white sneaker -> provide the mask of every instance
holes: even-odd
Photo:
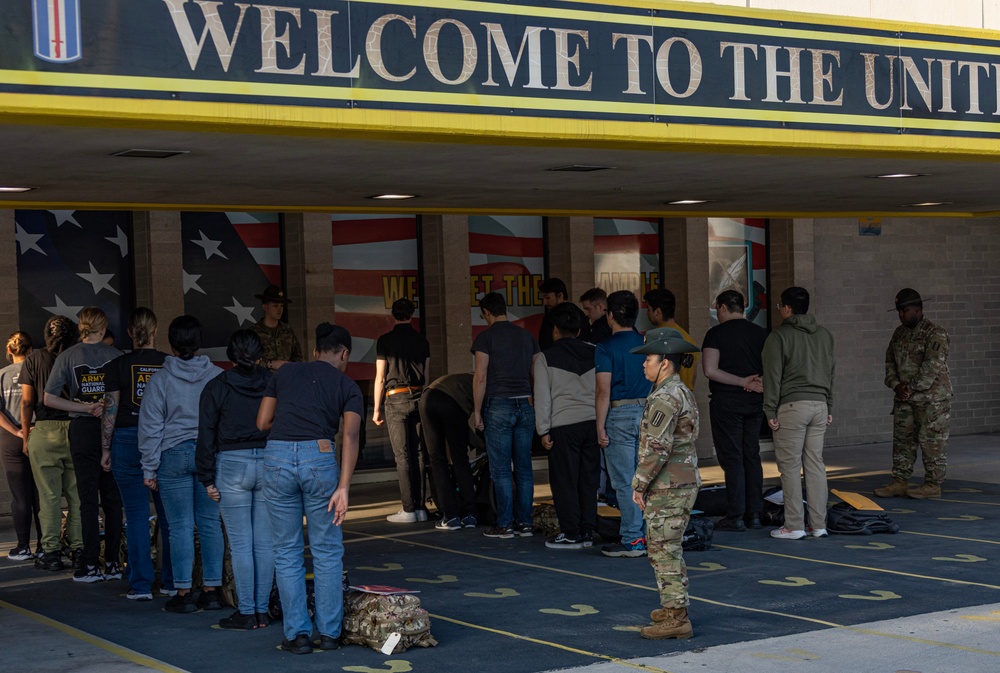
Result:
[[[807,536],[806,530],[792,530],[784,527],[770,531],[771,538],[782,539],[789,539],[796,540],[801,539]]]
[[[389,515],[386,518],[388,522],[397,523],[415,523],[421,520],[417,511],[411,512],[407,512],[401,509],[397,513]],[[424,520],[426,520],[426,512],[424,512]]]
[[[807,528],[807,533],[812,537],[816,538],[820,538],[827,537],[828,533],[825,528],[815,529],[811,528]]]

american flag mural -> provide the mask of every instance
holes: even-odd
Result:
[[[469,229],[471,322],[473,338],[487,328],[480,315],[479,301],[487,292],[496,291],[503,295],[507,303],[508,318],[537,337],[544,312],[539,295],[538,287],[543,279],[544,269],[544,231],[543,218],[528,216],[469,216]]]
[[[394,322],[390,312],[391,304],[399,298],[408,298],[418,306],[413,321],[414,328],[419,330],[420,306],[418,280],[418,221],[416,215],[333,215],[331,224],[332,238],[333,279],[336,323],[348,329],[352,337],[352,352],[347,374],[358,382],[375,379],[376,340],[382,334],[392,329]]]
[[[63,315],[77,321],[77,314],[84,306],[95,305],[105,311],[118,348],[131,348],[126,330],[128,317],[135,304],[131,215],[126,212],[55,210],[16,210],[15,215],[20,328],[30,334],[37,348],[44,346],[42,333],[45,322],[53,315]]]
[[[282,285],[280,223],[277,213],[239,213],[181,212],[181,224],[183,267],[183,284],[185,312],[198,318],[203,328],[203,347],[201,352],[220,364],[229,365],[225,352],[229,337],[234,330],[249,327],[263,316],[260,299],[255,298],[270,284]],[[175,316],[158,316],[159,321],[164,329]]]
[[[660,251],[661,245],[660,224],[658,219],[626,219],[594,218],[595,286],[603,289],[609,294],[616,291],[629,290],[635,293],[641,305],[636,328],[643,333],[651,327],[646,316],[643,297],[647,291],[661,287],[661,277]]]
[[[713,306],[715,298],[725,290],[737,290],[743,294],[747,307],[747,318],[761,326],[767,328],[768,312],[768,301],[766,227],[767,221],[763,219],[743,219],[709,218],[709,265],[710,271],[709,306]],[[715,321],[715,309],[711,308],[713,325]]]

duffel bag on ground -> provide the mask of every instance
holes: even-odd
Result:
[[[827,514],[827,531],[832,534],[842,534],[871,535],[877,533],[897,533],[900,529],[883,510],[859,510],[845,502],[841,502],[830,507]]]
[[[430,633],[430,619],[427,611],[421,607],[419,598],[412,594],[399,594],[383,595],[351,590],[345,595],[345,610],[341,641],[345,644],[357,644],[366,645],[377,651],[381,650],[394,632],[401,635],[391,654],[398,654],[413,646],[425,647],[436,646],[437,642]]]
[[[682,546],[684,551],[705,551],[710,549],[714,533],[714,523],[712,519],[702,516],[692,516],[686,529],[682,539]]]

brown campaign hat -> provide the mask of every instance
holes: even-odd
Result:
[[[287,304],[291,303],[291,300],[287,299],[284,292],[281,287],[271,284],[261,294],[257,294],[254,296],[263,302],[261,303],[282,303]]]
[[[915,290],[911,288],[904,288],[898,292],[895,298],[895,308],[888,311],[891,312],[898,311],[907,306],[914,305],[922,305],[923,301],[920,294]]]
[[[650,329],[645,335],[645,343],[641,346],[630,349],[630,353],[637,354],[661,354],[665,355],[700,352],[699,348],[684,339],[680,332],[672,328],[664,328]]]

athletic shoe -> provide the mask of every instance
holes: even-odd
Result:
[[[532,524],[514,524],[513,529],[514,534],[520,537],[532,537],[534,533]]]
[[[588,548],[592,546],[593,542],[593,537],[592,533],[588,532],[586,533],[582,533],[579,537],[584,546]]]
[[[783,527],[771,531],[770,534],[772,538],[781,539],[789,539],[796,540],[804,538],[807,534],[805,530],[794,530]]]
[[[105,565],[104,576],[106,580],[121,580],[123,575],[119,565],[114,562]]]
[[[820,538],[827,537],[828,533],[825,528],[815,529],[807,526],[806,533],[810,536],[816,538]]]
[[[168,589],[161,587],[158,591],[159,596],[174,597],[178,595],[178,591],[175,589]]]
[[[592,542],[586,543],[581,536],[571,538],[560,532],[557,536],[545,541],[545,547],[552,549],[580,549],[591,546]]]
[[[39,542],[36,548],[34,556],[37,558],[42,558],[44,555],[44,551],[42,547],[40,542]]]
[[[435,524],[435,530],[450,531],[460,530],[462,527],[460,520],[458,517],[447,519],[442,519]]]
[[[314,644],[319,650],[330,651],[339,649],[340,645],[340,639],[325,635],[320,635],[320,639]]]
[[[463,528],[477,528],[477,518],[472,515],[467,515],[461,518],[461,523]]]
[[[294,654],[308,654],[312,652],[313,648],[309,636],[305,634],[298,634],[293,640],[283,639],[281,645],[281,649]]]
[[[271,617],[265,612],[255,612],[255,617],[257,624],[258,629],[262,628],[266,628],[270,626],[272,622]]]
[[[195,602],[193,595],[190,591],[183,595],[178,594],[168,600],[163,609],[166,611],[179,614],[193,613],[198,611],[198,607]]]
[[[230,630],[255,630],[258,626],[255,614],[242,614],[237,610],[229,616],[219,620],[218,624],[220,628]]]
[[[210,591],[202,590],[197,600],[196,604],[198,609],[209,611],[212,610],[221,610],[222,606],[217,591]]]
[[[510,539],[516,536],[513,529],[511,526],[500,527],[502,526],[494,526],[489,528],[483,533],[484,537],[496,539]]]
[[[29,546],[19,547],[10,550],[7,555],[8,560],[15,561],[21,561],[30,560],[34,558]]]
[[[647,555],[647,547],[645,538],[641,538],[629,543],[621,543],[610,545],[606,545],[602,547],[602,554],[609,557],[643,557]]]
[[[759,530],[763,528],[762,524],[761,519],[759,514],[752,514],[746,517],[745,522],[746,527],[750,529]]]
[[[69,557],[71,561],[72,567],[76,570],[83,570],[87,568],[87,565],[83,556],[83,551],[80,549],[71,550]]]
[[[389,515],[385,518],[388,522],[397,523],[413,523],[427,521],[428,517],[427,511],[422,509],[411,512],[407,512],[401,509],[397,513]]]
[[[153,596],[151,592],[144,593],[133,590],[129,590],[126,596],[127,599],[133,601],[142,602],[153,601]]]
[[[714,527],[714,531],[737,532],[742,532],[746,531],[747,527],[745,523],[742,519],[730,517],[724,517],[715,522]]]
[[[74,573],[73,580],[77,582],[86,583],[95,583],[104,581],[105,578],[101,570],[98,566],[86,566],[86,568],[77,570]]]
[[[52,571],[61,571],[65,568],[65,564],[63,563],[62,556],[59,552],[50,552],[44,554],[42,557],[35,560],[35,568],[38,569]]]

